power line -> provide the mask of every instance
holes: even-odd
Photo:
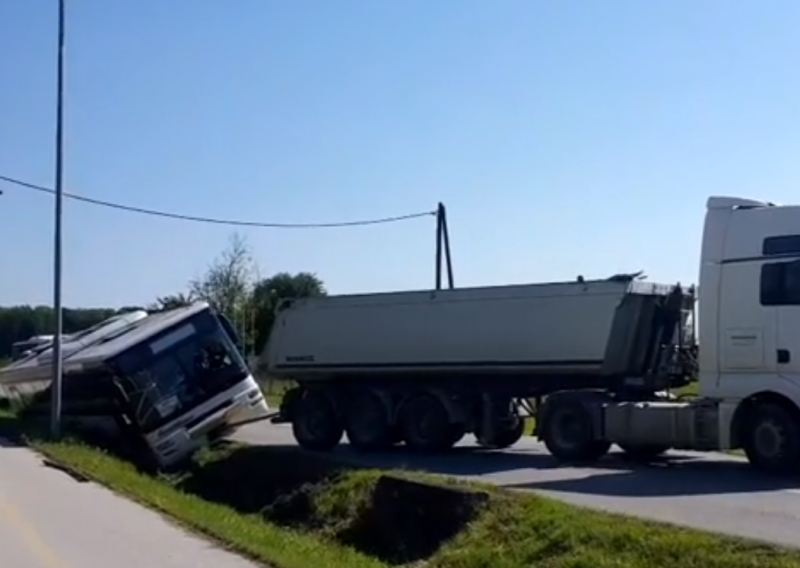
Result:
[[[78,201],[109,208],[140,214],[191,222],[223,225],[268,228],[306,229],[323,228],[339,228],[382,224],[409,220],[426,216],[436,216],[436,211],[428,211],[402,215],[374,219],[343,222],[319,223],[269,223],[253,221],[233,220],[189,215],[162,211],[132,206],[91,198],[63,191],[63,196]],[[0,175],[0,181],[44,193],[53,195],[56,193],[54,189],[30,183],[16,178]]]

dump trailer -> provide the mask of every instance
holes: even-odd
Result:
[[[704,451],[743,449],[752,465],[767,472],[800,472],[800,205],[781,205],[735,197],[714,197],[707,200],[700,256],[698,285],[696,289],[617,280],[342,296],[287,302],[280,307],[265,355],[270,374],[297,382],[284,399],[277,421],[291,422],[298,442],[307,448],[330,449],[346,434],[351,444],[363,450],[380,449],[401,441],[417,450],[434,451],[448,448],[470,431],[480,444],[497,448],[515,443],[522,433],[519,406],[525,402],[536,416],[537,434],[554,457],[564,462],[598,460],[615,444],[638,459],[650,459],[671,448]],[[697,381],[699,395],[675,398],[673,388]]]
[[[613,278],[602,280],[310,298],[284,303],[279,309],[266,353],[270,375],[295,380],[300,386],[286,395],[278,421],[291,421],[299,444],[318,449],[333,447],[346,431],[350,443],[361,449],[379,449],[402,440],[411,447],[424,451],[441,450],[456,444],[466,433],[474,433],[482,446],[505,447],[515,443],[523,433],[521,410],[535,411],[535,404],[519,404],[565,389],[611,389],[637,399],[657,391],[686,384],[691,374],[693,290],[625,278]]]

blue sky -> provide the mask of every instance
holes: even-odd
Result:
[[[793,1],[524,1],[282,2],[263,0],[68,0],[66,183],[69,190],[92,197],[175,212],[273,222],[342,221],[424,211],[443,201],[448,207],[457,285],[484,285],[606,276],[618,271],[645,269],[653,280],[695,282],[704,203],[709,194],[727,194],[795,203],[800,173],[800,3]],[[65,203],[65,303],[74,306],[137,304],[180,290],[223,248],[232,229],[150,218],[69,201]],[[243,230],[264,274],[280,271],[316,271],[334,293],[430,287],[433,281],[434,222],[428,218],[378,227],[329,230]],[[6,0],[0,3],[0,174],[53,185],[55,0]],[[0,304],[51,302],[52,198],[0,183]]]

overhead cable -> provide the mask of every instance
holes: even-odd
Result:
[[[275,223],[215,218],[176,213],[132,206],[87,197],[67,192],[63,192],[64,197],[78,201],[95,205],[140,214],[191,222],[211,224],[265,228],[307,229],[328,228],[341,228],[372,225],[391,223],[429,216],[436,216],[436,211],[428,211],[373,219],[338,222],[318,223]],[[0,175],[0,181],[39,192],[54,195],[56,190],[8,176]]]

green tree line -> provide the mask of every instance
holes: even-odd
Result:
[[[147,306],[124,306],[117,308],[72,308],[64,310],[64,333],[72,333],[91,326],[116,314],[136,309],[158,310],[176,308],[200,299],[206,301],[228,316],[237,328],[245,343],[248,355],[261,353],[268,338],[277,304],[284,299],[326,295],[324,283],[315,274],[307,272],[291,273],[279,272],[264,278],[246,240],[240,234],[234,234],[221,254],[211,262],[201,276],[189,282],[186,289],[159,297]],[[36,335],[48,335],[54,333],[55,323],[54,312],[50,306],[18,306],[0,307],[0,360],[10,357],[13,344]]]

